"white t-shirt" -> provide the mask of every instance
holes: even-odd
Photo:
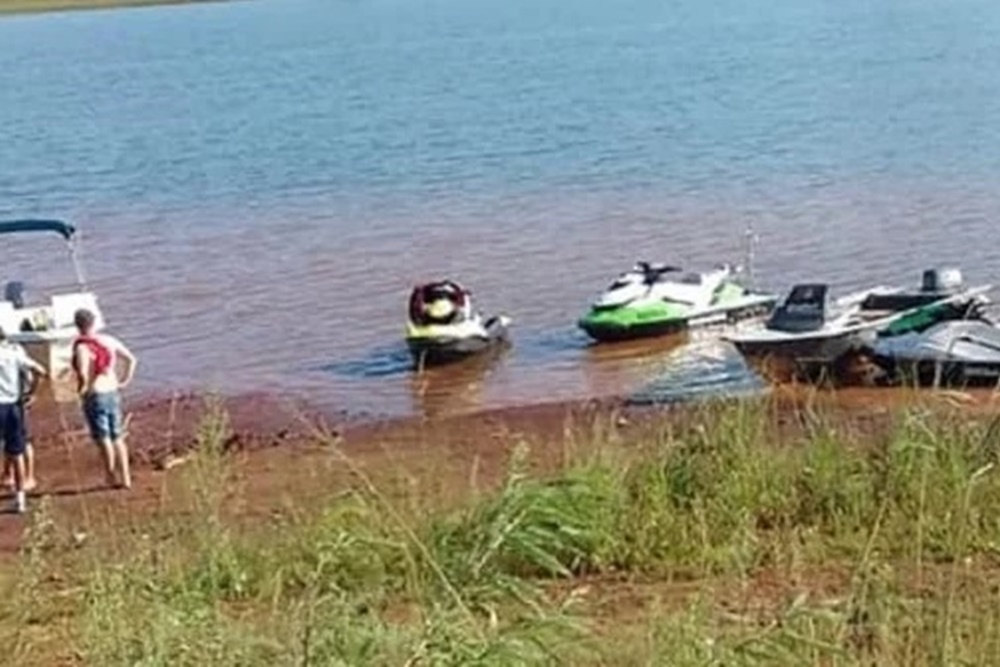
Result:
[[[21,380],[22,371],[31,367],[31,362],[22,346],[8,341],[1,341],[0,346],[0,404],[8,405],[17,403],[20,399],[22,391]]]
[[[90,390],[95,393],[104,393],[116,391],[119,387],[119,383],[117,371],[117,362],[120,351],[125,349],[123,343],[111,335],[101,333],[90,336],[110,351],[111,355],[111,361],[106,370],[91,380]],[[79,368],[87,373],[91,372],[92,355],[87,345],[78,345],[76,351],[78,358]]]

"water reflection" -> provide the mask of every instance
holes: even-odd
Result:
[[[668,255],[687,265],[711,264],[740,252],[747,221],[762,236],[755,273],[762,284],[783,290],[796,280],[818,280],[848,291],[872,283],[906,281],[929,262],[955,264],[988,280],[1000,265],[1000,135],[992,121],[1000,80],[980,63],[1000,60],[1000,2],[969,0],[940,11],[941,2],[871,3],[779,2],[762,14],[753,3],[656,2],[577,2],[571,11],[539,11],[531,0],[474,4],[433,0],[428,3],[374,2],[228,3],[74,15],[54,14],[0,22],[0,125],[9,169],[0,172],[0,218],[42,213],[75,220],[84,229],[89,277],[114,328],[144,359],[136,390],[212,386],[227,392],[255,387],[298,392],[348,411],[404,412],[414,404],[409,359],[400,339],[403,300],[410,285],[442,274],[453,276],[514,317],[514,351],[481,388],[473,373],[451,368],[429,379],[420,400],[449,394],[461,404],[472,392],[489,406],[632,392],[659,376],[660,397],[749,384],[742,363],[659,341],[590,348],[572,324],[610,277],[642,255]],[[27,278],[30,293],[41,293],[51,256],[4,242],[7,278]]]
[[[343,377],[354,379],[367,379],[388,378],[400,376],[412,370],[413,366],[412,358],[407,349],[400,344],[378,346],[360,356],[337,361],[323,365],[319,370]]]
[[[605,344],[590,344],[582,352],[580,365],[587,393],[595,395],[620,394],[631,392],[637,386],[641,386],[657,375],[665,359],[688,344],[689,338],[685,332],[674,335],[655,338]]]
[[[690,341],[690,335],[686,332],[679,332],[672,335],[612,343],[595,343],[587,345],[585,349],[586,363],[597,366],[602,364],[625,361],[629,365],[645,366],[663,359],[663,355],[669,353]]]
[[[708,397],[731,397],[762,394],[768,391],[768,385],[748,369],[738,352],[729,344],[717,338],[700,337],[678,348],[662,361],[654,379],[629,397],[629,401],[635,404],[660,404],[702,399]]]
[[[480,355],[456,363],[425,368],[419,371],[414,370],[407,379],[414,411],[428,418],[455,414],[473,411],[484,407],[484,389],[491,374],[498,369],[510,346],[505,344],[494,348]]]

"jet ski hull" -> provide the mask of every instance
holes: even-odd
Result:
[[[501,323],[488,324],[486,335],[452,336],[413,336],[406,339],[407,346],[417,367],[438,366],[457,362],[502,348],[508,344],[508,325]]]
[[[578,322],[578,326],[592,338],[600,342],[616,342],[671,335],[694,328],[736,323],[766,316],[774,305],[774,300],[760,297],[747,305],[688,312],[683,314],[672,314],[668,316],[647,315],[631,312],[628,305],[612,310],[594,310]]]
[[[585,317],[579,323],[580,328],[590,337],[600,342],[615,342],[670,335],[678,333],[687,329],[687,319],[658,321],[629,324],[620,324],[609,322],[594,322]]]

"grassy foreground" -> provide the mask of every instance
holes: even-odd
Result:
[[[216,2],[224,0],[0,0],[0,14],[31,13],[38,12],[128,7],[177,4],[185,4],[195,2]]]
[[[374,482],[346,456],[341,462],[355,471],[356,486],[332,497],[322,509],[256,527],[228,521],[230,462],[220,454],[227,424],[221,412],[204,425],[197,457],[181,470],[175,520],[117,527],[111,536],[77,546],[46,508],[37,510],[18,571],[0,592],[0,637],[13,664],[174,665],[907,665],[1000,664],[1000,431],[989,421],[901,411],[888,433],[868,433],[807,413],[797,434],[783,436],[765,403],[705,407],[692,428],[663,423],[644,443],[626,446],[606,423],[584,425],[574,434],[569,466],[553,477],[537,478],[526,472],[524,451],[514,456],[501,489],[471,489],[460,507],[436,507],[421,491],[420,479],[393,489]],[[641,605],[619,592],[647,590]]]

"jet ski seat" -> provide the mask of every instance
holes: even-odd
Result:
[[[861,310],[895,312],[925,306],[945,298],[946,294],[927,292],[919,293],[904,293],[870,294],[861,302]]]
[[[933,269],[923,272],[921,288],[918,292],[911,292],[879,294],[872,294],[865,298],[861,305],[863,310],[896,312],[925,306],[954,295],[961,289],[963,282],[961,272],[956,269],[937,270]]]
[[[801,284],[794,287],[784,302],[773,312],[766,325],[770,329],[794,333],[816,331],[824,326],[826,319],[826,307],[828,286],[824,284]]]

